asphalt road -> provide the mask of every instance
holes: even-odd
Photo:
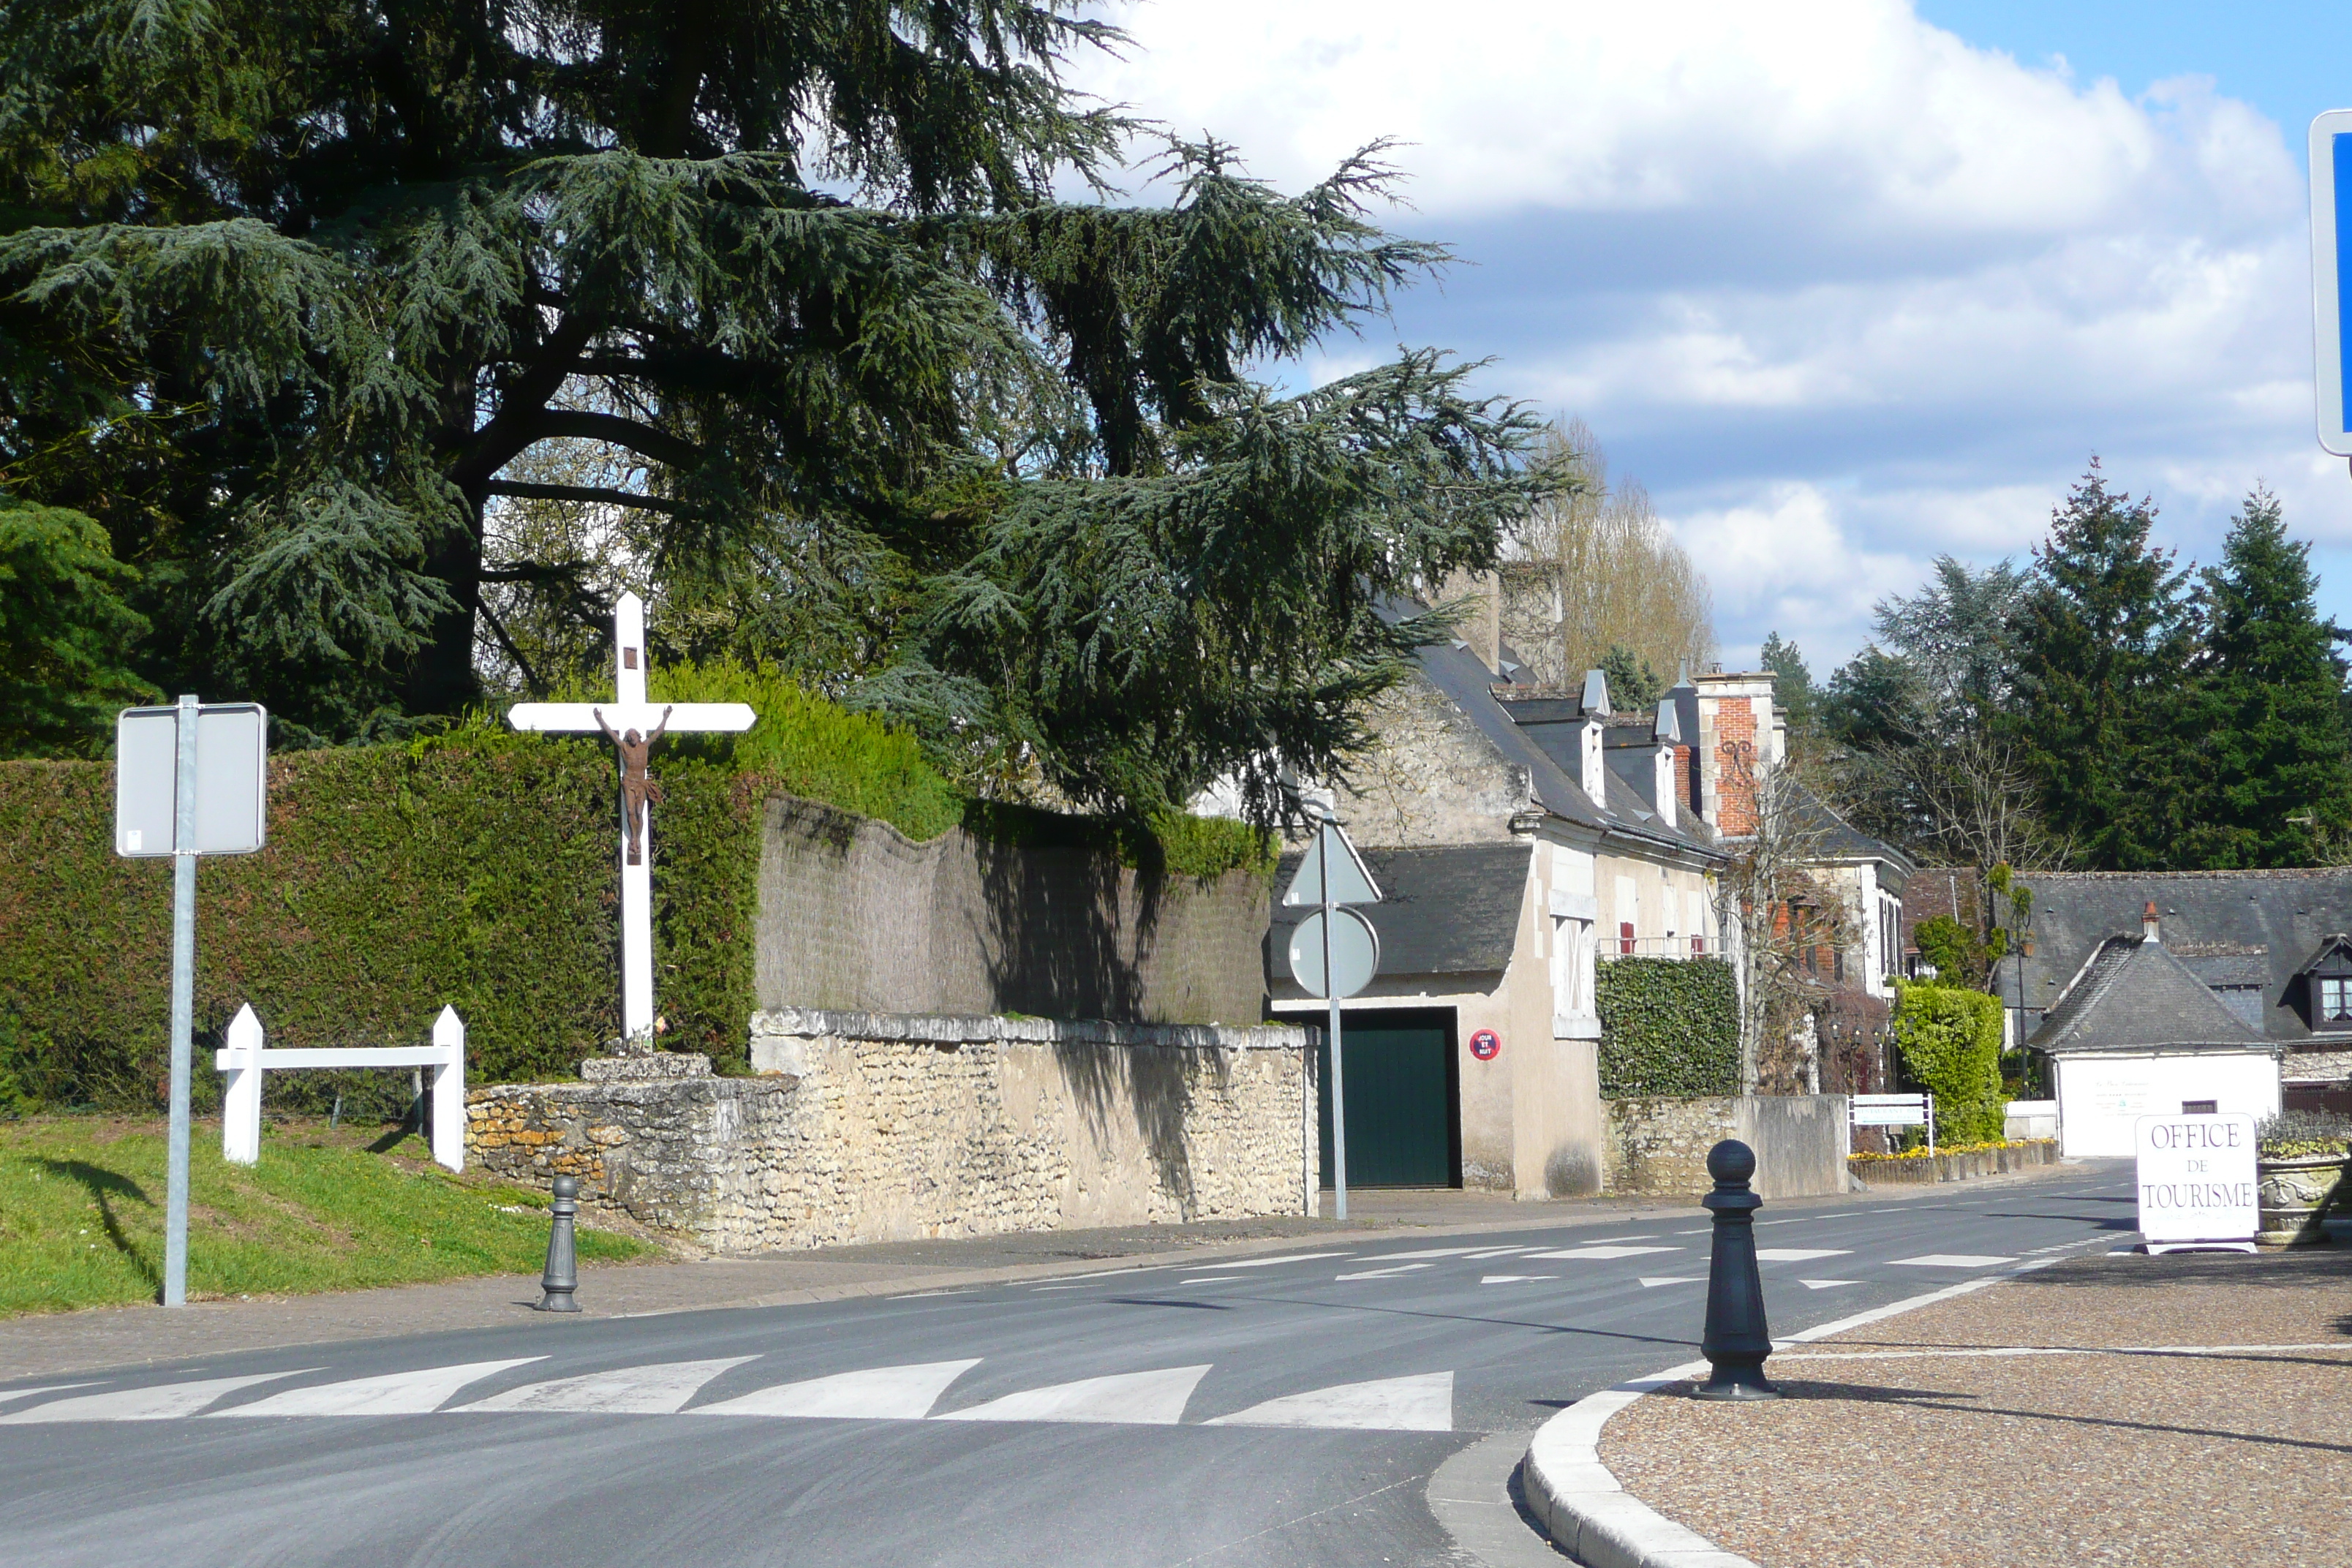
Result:
[[[1584,1394],[1696,1356],[1709,1241],[1696,1208],[1687,1221],[1411,1239],[884,1300],[604,1320],[530,1319],[509,1327],[270,1352],[0,1389],[0,1563],[47,1564],[691,1565],[822,1563],[1049,1566],[1470,1563],[1427,1495],[1437,1468],[1492,1433],[1524,1433]],[[1780,1335],[2065,1251],[2118,1246],[2133,1234],[2127,1171],[1763,1214],[1759,1237],[1773,1329]]]

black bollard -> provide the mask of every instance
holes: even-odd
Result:
[[[1695,1397],[1710,1400],[1746,1401],[1778,1399],[1780,1394],[1764,1376],[1763,1364],[1772,1349],[1753,1233],[1753,1215],[1763,1203],[1748,1184],[1757,1166],[1754,1152],[1742,1142],[1727,1139],[1712,1147],[1706,1164],[1717,1185],[1701,1202],[1714,1215],[1709,1280],[1702,1352],[1713,1366],[1710,1380],[1695,1392]]]
[[[574,1226],[577,1209],[578,1181],[571,1175],[558,1175],[553,1179],[550,1240],[542,1282],[543,1297],[538,1310],[570,1313],[582,1310],[573,1297],[577,1283]]]

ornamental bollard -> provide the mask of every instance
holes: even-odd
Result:
[[[1706,1400],[1747,1401],[1778,1399],[1780,1394],[1764,1376],[1763,1365],[1772,1348],[1764,1303],[1753,1230],[1753,1215],[1763,1203],[1749,1186],[1757,1164],[1753,1150],[1738,1140],[1726,1140],[1712,1147],[1706,1165],[1716,1184],[1701,1204],[1713,1214],[1712,1249],[1702,1352],[1712,1366],[1712,1376],[1694,1395]]]
[[[552,1181],[551,1224],[546,1263],[541,1283],[544,1295],[538,1310],[570,1313],[582,1310],[573,1297],[577,1283],[574,1226],[577,1209],[578,1179],[570,1175],[558,1175]]]

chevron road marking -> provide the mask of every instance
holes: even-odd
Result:
[[[1645,1289],[1687,1283],[1705,1283],[1705,1277],[1684,1277],[1667,1276],[1664,1277],[1642,1277],[1638,1282]]]
[[[1860,1282],[1852,1280],[1835,1279],[1805,1279],[1798,1281],[1809,1289],[1813,1290],[1850,1287]]]
[[[0,1416],[0,1425],[73,1421],[126,1421],[171,1419],[193,1415],[228,1393],[262,1383],[300,1374],[299,1370],[214,1379],[118,1391],[55,1401]]]
[[[546,1359],[536,1356],[467,1363],[348,1381],[286,1391],[250,1404],[206,1413],[211,1418],[299,1415],[380,1415],[431,1413],[465,1385],[507,1369]]]
[[[1202,1425],[1423,1431],[1452,1431],[1454,1373],[1446,1372],[1343,1384],[1274,1399],[1210,1420]]]
[[[1408,1272],[1433,1268],[1433,1264],[1415,1262],[1403,1264],[1391,1268],[1340,1274],[1334,1277],[1335,1282],[1393,1277]]]
[[[530,1411],[621,1414],[670,1414],[678,1411],[706,1384],[726,1371],[758,1358],[744,1356],[727,1359],[651,1364],[524,1385],[454,1408],[463,1412]]]
[[[977,1358],[865,1369],[769,1387],[732,1399],[698,1407],[688,1414],[851,1419],[924,1419],[938,1398],[955,1379],[980,1363]]]
[[[935,1415],[931,1419],[973,1421],[1037,1421],[1165,1425],[1177,1425],[1195,1386],[1211,1367],[1204,1364],[1086,1379],[1012,1394],[979,1405]]]

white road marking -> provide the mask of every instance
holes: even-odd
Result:
[[[1451,1431],[1453,1423],[1453,1372],[1447,1372],[1338,1385],[1274,1399],[1202,1424],[1227,1426],[1421,1431]]]
[[[1219,1259],[1210,1266],[1220,1268],[1255,1268],[1290,1263],[1353,1256],[1349,1250],[1341,1250],[1265,1258]]]
[[[922,1419],[954,1379],[979,1363],[978,1358],[859,1370],[764,1388],[736,1398],[694,1408],[688,1414],[853,1419]]]
[[[531,1411],[620,1414],[671,1414],[680,1410],[703,1385],[724,1372],[752,1360],[754,1355],[731,1358],[643,1365],[524,1385],[455,1408],[463,1412]]]
[[[191,1415],[226,1394],[238,1389],[317,1369],[300,1370],[214,1379],[118,1391],[52,1402],[0,1416],[0,1424],[28,1424],[44,1422],[162,1420]]]
[[[1536,1251],[1535,1247],[1524,1246],[1515,1246],[1478,1249],[1463,1255],[1466,1260],[1486,1258]]]
[[[7,1402],[46,1394],[66,1391],[75,1388],[91,1386],[91,1382],[87,1381],[62,1384],[41,1385],[0,1391],[0,1402]]]
[[[1558,1279],[1558,1275],[1493,1274],[1483,1276],[1479,1283],[1484,1285]]]
[[[1207,1275],[1190,1277],[1180,1279],[1179,1284],[1225,1282],[1244,1278],[1239,1275]]]
[[[1781,1261],[1801,1262],[1827,1258],[1851,1255],[1851,1249],[1837,1249],[1776,1247],[1758,1249],[1757,1256],[1759,1261]]]
[[[1196,1384],[1211,1367],[1204,1364],[1093,1378],[1012,1394],[979,1405],[937,1415],[931,1419],[975,1421],[1032,1421],[1177,1425]]]
[[[1674,1246],[1603,1246],[1535,1252],[1528,1256],[1533,1258],[1546,1258],[1606,1260],[1684,1249]]]
[[[1958,1268],[1974,1268],[2005,1265],[2017,1261],[2011,1257],[1980,1255],[1933,1254],[1892,1261],[1894,1266]]]
[[[1705,1277],[1642,1277],[1639,1282],[1644,1289],[1687,1283],[1696,1283],[1705,1282]]]
[[[208,1412],[207,1418],[303,1415],[386,1415],[431,1413],[466,1385],[507,1369],[546,1359],[542,1355],[460,1364],[371,1377],[286,1391],[247,1405]]]
[[[1461,1257],[1485,1249],[1479,1247],[1468,1247],[1428,1248],[1373,1255],[1360,1260],[1370,1263],[1382,1263],[1409,1258],[1431,1258]]]
[[[1407,1263],[1393,1268],[1382,1268],[1339,1274],[1334,1277],[1335,1281],[1343,1281],[1391,1277],[1412,1271],[1430,1268],[1434,1266],[1427,1263]]]
[[[1807,1279],[1798,1281],[1808,1289],[1813,1290],[1848,1287],[1859,1283],[1858,1281],[1837,1279]]]

